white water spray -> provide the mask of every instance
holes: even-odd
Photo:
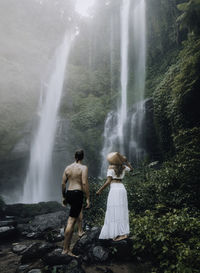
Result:
[[[63,86],[65,75],[65,70],[68,60],[69,53],[72,40],[68,35],[66,35],[61,46],[57,49],[55,59],[54,68],[45,91],[46,95],[41,111],[40,122],[33,142],[31,146],[29,167],[28,170],[24,186],[24,190],[22,200],[22,202],[27,203],[36,203],[42,201],[50,201],[50,186],[49,182],[51,170],[51,164],[52,154],[56,130],[57,116],[61,98]]]
[[[127,119],[127,94],[128,74],[128,56],[129,36],[129,18],[130,0],[123,0],[123,4],[121,10],[121,79],[120,77],[121,83],[121,98],[120,107],[118,110],[118,134],[120,146],[120,152],[124,154],[124,132],[123,134],[124,125]]]

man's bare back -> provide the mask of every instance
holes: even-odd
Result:
[[[65,172],[66,177],[68,181],[66,182],[70,183],[68,185],[68,190],[80,190],[84,191],[83,186],[83,185],[87,183],[87,178],[88,170],[87,166],[75,162],[70,165],[66,167]]]

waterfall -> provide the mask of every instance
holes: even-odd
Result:
[[[118,133],[120,148],[120,152],[124,154],[124,126],[126,122],[127,116],[127,94],[128,74],[128,55],[129,35],[129,16],[130,0],[123,0],[123,4],[121,10],[121,75],[120,79],[121,83],[121,99],[120,106],[118,110]]]
[[[145,0],[141,0],[134,3],[134,6],[131,5],[129,0],[123,0],[120,16],[121,28],[121,71],[120,78],[121,86],[120,101],[116,111],[112,111],[109,113],[105,122],[103,138],[104,139],[103,148],[101,152],[102,163],[101,166],[101,177],[105,176],[106,169],[107,165],[106,160],[106,155],[111,151],[119,151],[122,153],[126,153],[130,160],[134,159],[134,160],[138,161],[144,156],[145,152],[140,141],[142,133],[142,126],[145,113],[145,103],[144,99],[145,79],[146,53],[146,33]],[[133,75],[133,83],[130,89],[130,96],[135,104],[131,108],[127,102],[129,75]],[[129,50],[134,59],[133,64],[129,68]],[[133,31],[130,41],[130,29],[134,30]],[[132,20],[129,20],[129,15],[131,15]],[[130,6],[134,8],[130,10]],[[132,27],[130,28],[130,23]]]
[[[137,101],[140,101],[144,99],[145,79],[146,56],[146,26],[145,5],[145,0],[140,0],[140,1],[137,5],[133,11],[133,34],[134,48],[133,46],[134,54],[134,62],[135,64],[133,72],[134,74],[134,86],[133,91],[136,95]]]
[[[105,160],[108,153],[114,150],[115,146],[117,150],[117,148],[116,144],[117,144],[118,137],[117,130],[117,122],[118,116],[116,112],[110,112],[107,117],[104,127],[104,134],[103,136],[104,140],[104,144],[103,148],[101,152],[102,165],[101,166],[100,177],[102,177],[105,175],[105,171],[107,168],[107,161]]]
[[[135,110],[130,114],[129,121],[130,130],[129,135],[130,139],[129,140],[128,152],[127,154],[130,161],[133,161],[137,163],[145,156],[145,151],[143,147],[143,141],[144,137],[142,128],[142,124],[144,120],[144,116],[146,111],[145,106],[146,100],[141,100],[143,101],[140,101],[134,105]]]
[[[145,17],[146,19],[145,12],[145,0],[140,0],[133,11],[133,25],[134,57],[134,61],[135,65],[133,70],[134,76],[134,83],[133,90],[135,97],[138,102],[136,104],[136,110],[132,114],[130,125],[131,129],[130,133],[129,148],[128,154],[130,160],[133,159],[137,162],[144,158],[145,152],[142,148],[142,141],[144,137],[142,133],[142,123],[144,118],[145,112],[145,102],[144,98],[145,80],[146,55],[146,24]]]
[[[56,51],[55,58],[53,64],[53,70],[48,82],[44,91],[46,96],[42,103],[42,107],[40,113],[40,118],[39,125],[31,146],[29,167],[27,173],[24,185],[24,190],[22,200],[22,202],[27,203],[34,203],[42,201],[49,201],[50,199],[51,186],[50,182],[51,174],[51,162],[53,149],[56,130],[57,120],[57,115],[60,103],[62,92],[65,75],[65,70],[68,60],[69,53],[72,40],[68,35],[66,35],[60,47]]]

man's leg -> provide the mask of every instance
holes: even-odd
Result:
[[[83,214],[83,210],[81,210],[81,211],[78,218],[77,218],[78,232],[78,236],[81,237],[86,233],[84,232],[82,226]]]
[[[69,216],[67,224],[65,231],[64,245],[62,254],[67,254],[73,256],[74,256],[70,250],[70,246],[72,235],[74,230],[74,226],[77,219],[78,218],[74,218],[70,216]]]

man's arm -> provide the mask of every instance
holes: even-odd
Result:
[[[86,197],[86,208],[89,208],[90,204],[89,197],[89,191],[88,176],[88,168],[86,165],[82,172],[82,180],[83,192],[85,193]]]
[[[102,187],[96,192],[97,195],[101,194],[102,191],[111,183],[112,179],[112,177],[110,176],[108,176],[106,181]]]
[[[67,179],[66,170],[65,170],[62,177],[62,197],[64,198],[65,197],[66,187]]]

